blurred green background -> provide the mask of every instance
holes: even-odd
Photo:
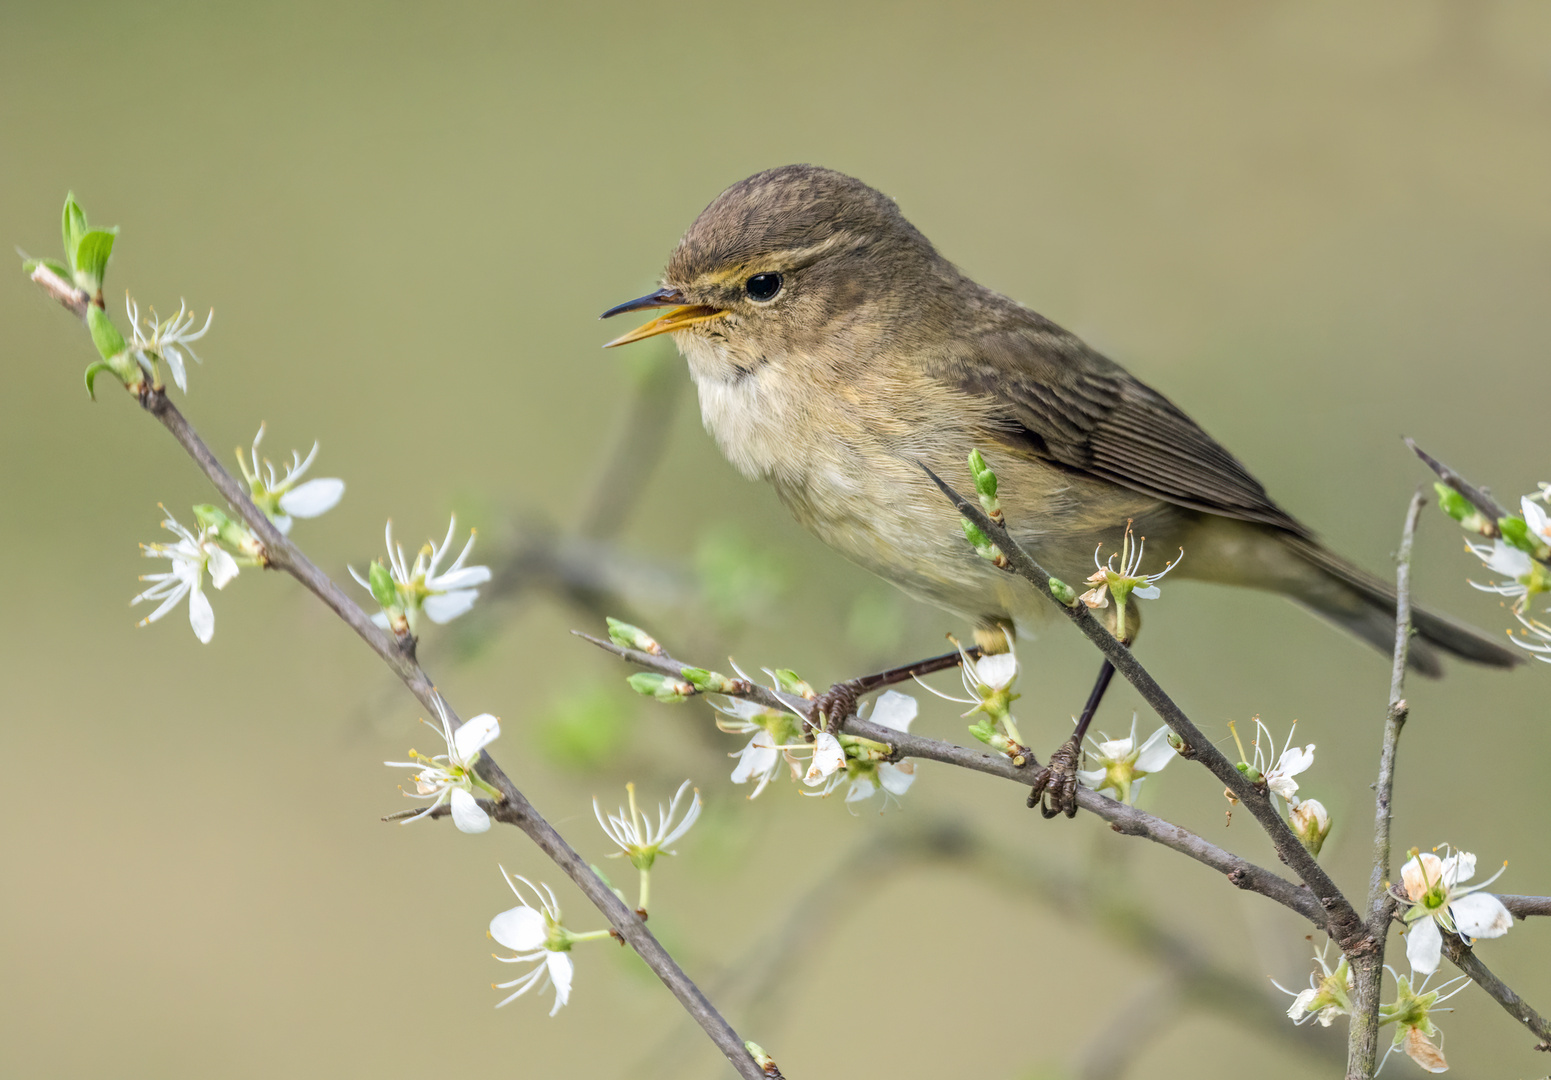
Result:
[[[183,407],[214,448],[246,445],[265,419],[271,455],[322,440],[319,474],[349,480],[343,505],[294,535],[338,579],[379,553],[385,517],[410,547],[459,514],[504,580],[466,622],[425,632],[420,655],[457,709],[503,717],[497,758],[589,858],[606,853],[589,800],[617,801],[627,778],[664,797],[687,775],[705,792],[707,816],[655,882],[652,925],[740,1029],[797,1077],[1322,1076],[1336,1073],[1333,1032],[1292,1028],[1265,977],[1304,984],[1308,927],[1191,863],[1082,820],[1039,821],[1014,787],[925,764],[901,813],[802,799],[784,782],[747,804],[703,702],[672,709],[633,698],[620,667],[566,633],[602,623],[580,600],[638,616],[687,659],[795,667],[816,684],[939,650],[953,620],[900,598],[796,529],[770,491],[739,479],[700,429],[684,370],[668,348],[604,354],[598,311],[648,290],[680,232],[725,185],[772,164],[821,162],[877,184],[968,273],[1077,331],[1178,401],[1339,550],[1384,574],[1420,467],[1398,441],[1403,432],[1506,496],[1546,478],[1546,298],[1551,274],[1551,8],[1539,1],[1394,3],[555,5],[6,5],[0,13],[0,238],[56,257],[59,203],[73,187],[95,223],[123,226],[106,293],[218,311]],[[89,404],[79,381],[91,349],[82,331],[16,272],[0,294],[8,389],[0,403],[0,542],[14,557],[0,643],[6,673],[4,887],[0,891],[0,1071],[9,1077],[363,1075],[717,1076],[727,1070],[645,970],[612,945],[579,949],[572,1005],[550,1020],[547,997],[495,1010],[486,921],[511,902],[496,865],[554,881],[577,929],[599,921],[515,830],[465,838],[443,824],[385,825],[403,775],[380,764],[427,742],[416,705],[354,638],[290,581],[251,572],[214,597],[218,634],[201,648],[180,612],[145,630],[128,607],[164,502],[180,516],[211,492],[165,434],[115,391]],[[1322,861],[1354,890],[1365,882],[1373,774],[1389,678],[1385,661],[1279,600],[1182,584],[1151,609],[1141,654],[1205,729],[1257,715],[1319,747],[1304,786],[1338,817]],[[1396,799],[1398,848],[1448,841],[1509,865],[1504,891],[1549,893],[1547,668],[1507,676],[1455,667],[1442,683],[1414,682]],[[1026,647],[1021,726],[1043,752],[1058,741],[1093,676],[1092,648],[1057,626]],[[1530,1037],[1471,989],[1443,1025],[1458,1075],[1540,1076]],[[1149,786],[1142,804],[1269,864],[1269,847],[1202,772],[1180,764]],[[1430,512],[1418,541],[1418,596],[1497,631],[1507,614],[1469,587],[1457,530]],[[1480,954],[1542,1010],[1551,999],[1546,928],[1531,923]],[[635,409],[663,439],[661,467],[597,487]],[[920,732],[965,739],[955,708],[924,696]],[[1118,735],[1137,699],[1121,687],[1097,724]],[[556,550],[574,555],[571,593],[554,589]],[[586,526],[605,549],[565,541]]]

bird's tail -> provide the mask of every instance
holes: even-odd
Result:
[[[1318,578],[1304,578],[1297,589],[1289,591],[1290,597],[1387,654],[1394,652],[1396,597],[1393,587],[1349,563],[1314,541],[1286,533],[1279,537],[1286,548],[1321,572]],[[1433,678],[1442,674],[1438,649],[1478,664],[1509,669],[1523,662],[1523,654],[1503,646],[1472,627],[1413,605],[1412,618],[1415,633],[1409,649],[1409,667]]]

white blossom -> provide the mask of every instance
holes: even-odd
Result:
[[[448,753],[428,757],[411,749],[409,762],[384,762],[387,766],[417,769],[415,776],[416,789],[413,793],[406,791],[405,796],[434,800],[425,809],[401,822],[405,824],[424,818],[445,802],[450,801],[454,825],[462,832],[473,834],[485,832],[491,827],[491,818],[477,803],[473,790],[477,782],[473,770],[483,749],[500,736],[499,718],[487,713],[472,717],[454,731],[451,727],[450,717],[438,694],[432,699],[440,724],[438,732],[446,744]]]
[[[1521,498],[1521,508],[1523,516],[1530,533],[1540,544],[1551,545],[1551,516],[1529,496]]]
[[[214,635],[214,611],[202,588],[204,574],[208,569],[214,588],[223,589],[239,572],[235,559],[215,542],[214,529],[206,529],[197,534],[185,528],[169,515],[161,524],[179,538],[174,544],[142,544],[145,557],[171,559],[171,568],[165,572],[140,576],[140,581],[155,583],[131,601],[131,605],[146,601],[160,601],[159,606],[138,625],[145,626],[161,618],[187,596],[188,600],[190,624],[201,643],[208,643]]]
[[[386,524],[385,537],[391,575],[409,621],[409,630],[414,632],[421,611],[435,623],[443,624],[467,612],[478,597],[477,587],[491,580],[491,571],[486,566],[464,566],[476,540],[473,532],[456,560],[443,571],[441,565],[450,550],[456,526],[455,515],[450,521],[448,531],[441,546],[429,541],[420,551],[411,565],[402,547],[393,542],[391,520]],[[372,620],[385,629],[390,629],[390,618],[380,611]],[[357,582],[370,592],[370,581],[350,567],[350,572]]]
[[[1441,859],[1431,852],[1415,853],[1402,868],[1402,881],[1410,905],[1402,920],[1410,926],[1405,936],[1408,961],[1417,972],[1430,973],[1438,968],[1442,944],[1440,929],[1459,934],[1466,939],[1500,937],[1513,926],[1513,916],[1496,896],[1480,891],[1499,877],[1506,866],[1484,882],[1464,887],[1459,884],[1474,876],[1476,856],[1466,851],[1453,851]]]
[[[1163,725],[1139,745],[1137,738],[1137,717],[1134,713],[1130,735],[1121,739],[1109,739],[1106,734],[1103,742],[1087,739],[1094,748],[1087,753],[1088,760],[1097,764],[1096,768],[1078,771],[1079,783],[1095,791],[1113,791],[1116,800],[1133,805],[1143,780],[1149,775],[1162,771],[1177,755],[1167,739],[1169,729]]]
[[[238,449],[237,454],[240,468],[249,486],[253,500],[270,518],[282,534],[288,534],[295,518],[315,518],[333,508],[341,499],[345,489],[344,481],[337,478],[318,478],[300,482],[317,456],[320,445],[316,442],[304,460],[298,452],[292,451],[292,461],[283,475],[278,474],[274,465],[266,459],[260,462],[259,449],[266,428],[262,423],[251,446],[251,464]]]
[[[1140,573],[1145,546],[1145,537],[1133,539],[1131,524],[1127,522],[1120,552],[1101,563],[1098,556],[1103,547],[1102,543],[1095,548],[1094,561],[1097,570],[1087,578],[1086,583],[1095,586],[1079,598],[1090,608],[1104,608],[1108,606],[1107,593],[1114,593],[1121,602],[1130,596],[1148,599],[1157,599],[1161,592],[1156,583],[1177,566],[1183,556],[1183,550],[1158,573],[1150,575]],[[1115,564],[1117,557],[1120,562],[1118,569]]]
[[[186,370],[182,353],[186,351],[191,358],[202,363],[189,344],[203,337],[209,328],[213,315],[213,308],[199,331],[192,330],[196,317],[186,310],[186,304],[181,300],[178,313],[164,321],[158,322],[154,308],[149,309],[149,317],[142,326],[139,306],[126,294],[126,308],[132,334],[128,349],[147,372],[155,376],[153,356],[159,356],[166,360],[174,381],[182,392],[187,393]]]
[[[1326,958],[1329,941],[1312,957],[1321,971],[1310,975],[1308,988],[1297,992],[1289,991],[1273,980],[1273,985],[1283,992],[1293,996],[1294,1000],[1286,1013],[1299,1026],[1314,1018],[1322,1027],[1328,1027],[1341,1015],[1350,1015],[1352,1009],[1351,994],[1355,983],[1347,959],[1341,956],[1335,969],[1330,968]]]
[[[869,799],[880,790],[884,793],[884,808],[892,800],[898,800],[908,791],[915,779],[915,763],[911,759],[898,762],[866,760],[859,758],[848,763],[845,775],[849,775],[850,783],[844,802],[849,807]],[[909,695],[890,690],[878,697],[865,717],[868,721],[906,733],[918,712],[918,701]]]
[[[659,854],[677,854],[668,847],[682,838],[697,821],[703,808],[698,788],[694,791],[692,800],[682,819],[674,823],[685,792],[691,788],[691,780],[685,780],[667,807],[660,804],[657,822],[654,827],[649,815],[641,814],[636,804],[634,783],[626,784],[629,808],[621,807],[617,814],[604,815],[595,796],[593,802],[596,818],[607,835],[622,850],[610,857],[627,856],[638,869],[648,870]]]
[[[571,937],[563,927],[561,910],[553,890],[544,884],[536,885],[524,877],[509,875],[502,867],[502,874],[519,901],[518,906],[499,913],[490,921],[488,933],[497,943],[516,952],[514,957],[494,957],[504,963],[535,963],[534,967],[516,979],[493,985],[498,989],[516,989],[496,1005],[498,1009],[533,989],[553,985],[556,999],[549,1016],[554,1016],[568,1001],[572,984],[573,964],[569,954]],[[522,882],[531,891],[539,906],[530,905],[517,882]]]
[[[1267,727],[1257,716],[1254,720],[1257,732],[1253,745],[1253,759],[1247,763],[1251,774],[1258,774],[1270,792],[1274,804],[1278,796],[1286,800],[1290,809],[1298,807],[1300,801],[1296,794],[1300,785],[1292,778],[1307,770],[1313,764],[1315,743],[1301,748],[1291,745],[1297,722],[1293,722],[1280,755],[1272,766],[1269,755],[1274,752],[1274,742]],[[1269,750],[1260,744],[1263,737]]]
[[[1530,582],[1536,578],[1535,572],[1536,564],[1527,553],[1498,538],[1489,546],[1466,543],[1466,548],[1482,560],[1486,568],[1509,579],[1483,584],[1473,581],[1468,582],[1476,589],[1497,594],[1512,599],[1515,612],[1522,611],[1530,593]]]
[[[715,721],[720,731],[730,734],[753,734],[742,750],[728,756],[738,759],[730,778],[739,784],[755,781],[755,787],[748,799],[756,798],[778,773],[783,762],[789,766],[794,780],[803,774],[796,757],[783,746],[782,739],[795,736],[789,714],[783,711],[767,708],[755,702],[739,698],[728,698],[725,702],[711,701],[712,706],[719,714]],[[748,678],[739,671],[740,677]]]

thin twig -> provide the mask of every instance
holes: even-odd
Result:
[[[1107,820],[1115,832],[1147,839],[1181,853],[1225,875],[1236,887],[1264,895],[1301,915],[1324,931],[1329,919],[1313,892],[1234,854],[1177,825],[1082,787],[1077,794],[1079,807]],[[846,733],[889,745],[894,756],[932,760],[1000,777],[1027,788],[1031,766],[1017,767],[1005,756],[915,735],[850,717],[841,728]],[[574,630],[575,635],[640,667],[680,678],[686,665],[666,654],[656,655],[625,648]],[[749,690],[730,695],[805,717],[812,703],[796,696],[751,683]]]
[[[1388,890],[1391,849],[1392,800],[1398,740],[1409,713],[1403,694],[1411,634],[1410,574],[1414,537],[1421,509],[1427,500],[1419,489],[1409,503],[1397,558],[1396,587],[1396,631],[1390,692],[1377,782],[1373,858],[1367,904],[1367,919],[1377,947],[1371,952],[1353,961],[1354,1007],[1348,1034],[1347,1080],[1366,1080],[1373,1075],[1377,1060],[1380,998],[1387,931],[1396,903]]]
[[[1055,597],[1049,583],[1053,578],[1017,542],[1004,525],[993,520],[978,504],[968,501],[922,463],[921,467],[956,507],[961,515],[977,525],[1005,555],[1008,570],[1022,577],[1068,617],[1132,685],[1170,729],[1185,741],[1189,754],[1204,764],[1255,817],[1270,839],[1279,857],[1312,889],[1325,914],[1329,933],[1347,956],[1358,956],[1376,947],[1368,925],[1271,804],[1265,788],[1251,784],[1184,713],[1124,644],[1120,643],[1079,601],[1071,608]]]
[[[1467,975],[1484,991],[1501,1005],[1511,1016],[1534,1034],[1540,1040],[1535,1049],[1544,1052],[1551,1052],[1551,1024],[1490,970],[1459,937],[1452,933],[1442,932],[1443,951],[1461,972]]]
[[[1533,916],[1551,916],[1551,896],[1537,896],[1506,894],[1495,894],[1515,918],[1527,918]]]
[[[1489,494],[1471,484],[1448,466],[1439,461],[1420,448],[1413,439],[1406,437],[1403,442],[1448,486],[1465,498],[1486,518],[1491,530],[1487,535],[1495,537],[1501,535],[1496,523],[1499,519],[1508,516],[1508,511]]]

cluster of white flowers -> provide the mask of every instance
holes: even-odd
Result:
[[[216,589],[222,589],[239,574],[240,566],[263,565],[263,546],[250,530],[213,506],[195,507],[198,531],[187,529],[169,515],[161,524],[179,538],[175,544],[142,544],[145,556],[170,559],[172,567],[166,572],[142,576],[140,580],[155,583],[130,602],[161,601],[158,607],[139,624],[143,626],[160,619],[186,597],[192,628],[202,644],[212,641],[214,630],[214,611],[202,588],[206,571]],[[315,517],[333,508],[344,494],[344,481],[334,478],[297,482],[317,455],[317,443],[305,461],[293,453],[293,465],[281,479],[266,460],[267,479],[260,479],[258,449],[265,430],[262,424],[253,443],[252,470],[238,450],[239,463],[252,491],[255,504],[269,516],[282,533],[290,530],[292,517]],[[165,324],[171,336],[161,339],[161,355],[172,357],[178,355],[170,342],[196,339],[203,331],[190,335],[178,330],[182,319],[181,315]],[[181,387],[183,364],[169,359]],[[132,307],[132,318],[138,319],[138,311]]]
[[[1494,536],[1490,544],[1466,542],[1466,549],[1482,561],[1483,565],[1500,578],[1486,583],[1470,582],[1473,587],[1511,600],[1511,611],[1522,628],[1510,639],[1542,661],[1551,663],[1551,627],[1532,610],[1535,597],[1551,593],[1551,516],[1544,506],[1551,497],[1551,485],[1542,484],[1538,492],[1520,499],[1520,515],[1505,517],[1495,524],[1466,503],[1461,496],[1442,485],[1437,485],[1444,509],[1470,531]]]
[[[453,515],[443,543],[428,542],[420,549],[411,564],[402,547],[393,541],[391,519],[385,527],[385,542],[388,554],[388,565],[374,564],[378,570],[385,570],[387,580],[378,582],[350,567],[349,571],[356,581],[374,595],[384,609],[372,618],[376,624],[397,634],[416,633],[421,612],[434,623],[443,624],[459,617],[471,609],[478,596],[477,586],[490,582],[492,574],[488,567],[465,565],[476,541],[473,530],[458,557],[444,570],[440,567],[450,551],[456,530],[456,519]]]

